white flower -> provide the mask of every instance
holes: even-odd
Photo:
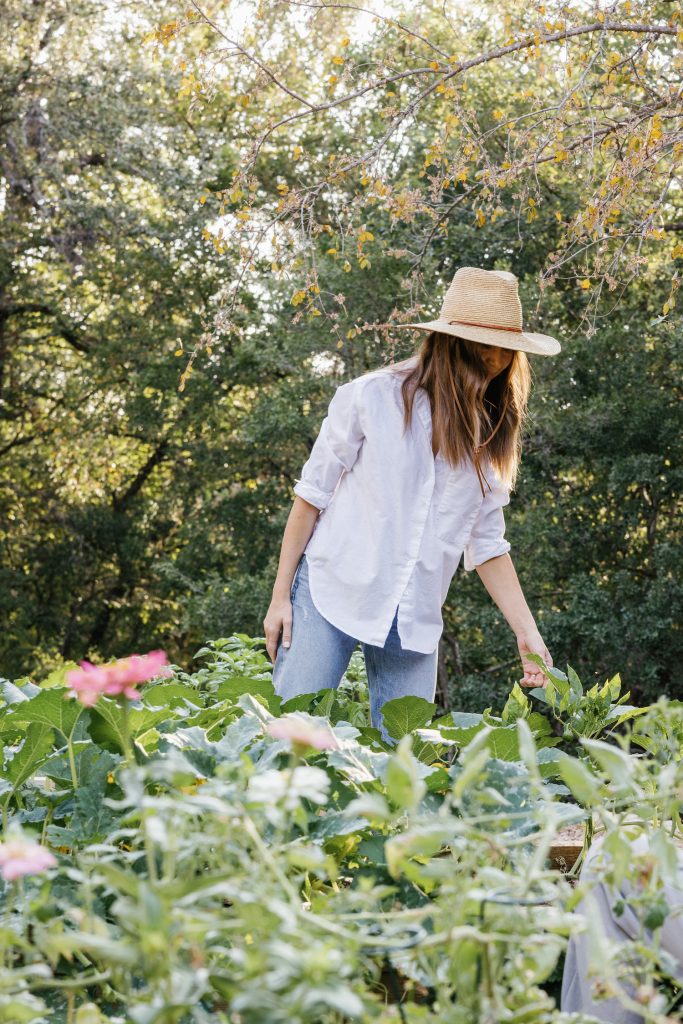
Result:
[[[295,809],[302,797],[321,805],[326,803],[329,795],[330,779],[322,769],[304,765],[290,770],[267,770],[251,777],[247,790],[249,798],[255,802],[267,804],[281,804],[288,810]]]

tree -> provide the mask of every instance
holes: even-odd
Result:
[[[289,0],[276,6],[259,3],[245,20],[244,9],[220,2],[208,9],[194,0],[188,9],[149,35],[158,52],[177,50],[175,63],[194,114],[226,102],[237,104],[235,121],[246,142],[225,183],[205,197],[222,217],[216,243],[239,264],[211,330],[204,334],[193,351],[190,365],[203,345],[232,330],[234,306],[245,277],[267,252],[275,274],[292,280],[292,303],[311,316],[323,316],[332,333],[342,337],[340,318],[317,261],[315,240],[323,236],[330,253],[348,273],[353,266],[370,271],[378,251],[402,261],[409,286],[408,309],[393,308],[378,328],[386,340],[395,320],[419,316],[432,294],[428,256],[447,245],[453,220],[476,230],[492,223],[518,252],[535,220],[557,218],[559,230],[537,269],[541,293],[551,283],[585,292],[579,314],[587,336],[630,286],[651,254],[660,251],[675,262],[683,256],[677,233],[681,227],[680,173],[683,143],[679,45],[683,39],[681,13],[667,2],[617,0],[594,12],[562,0],[521,5],[510,0],[492,0],[476,6],[426,3],[402,5],[400,15],[388,4],[376,15],[357,5],[324,0]],[[372,229],[377,218],[409,227],[407,244],[397,247],[391,231],[381,235]],[[673,261],[667,271],[671,286],[659,316],[670,323],[680,278]]]

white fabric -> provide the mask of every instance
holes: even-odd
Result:
[[[338,628],[365,643],[383,647],[398,606],[398,629],[403,649],[427,653],[435,651],[443,629],[441,610],[462,555],[467,572],[489,559],[509,551],[502,507],[510,502],[510,493],[486,458],[482,465],[492,490],[483,498],[474,466],[469,458],[455,469],[439,454],[434,458],[431,448],[431,412],[428,394],[422,387],[416,391],[412,425],[403,436],[402,374],[384,366],[337,387],[317,439],[293,489],[296,494],[322,510],[306,548],[311,596],[321,615]]]

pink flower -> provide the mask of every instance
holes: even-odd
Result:
[[[6,882],[10,882],[26,875],[38,874],[57,864],[57,860],[49,850],[37,843],[20,837],[6,842],[0,842],[0,873]]]
[[[266,726],[266,733],[274,739],[281,739],[290,741],[294,746],[306,746],[321,750],[338,748],[338,743],[336,738],[327,726],[321,726],[295,714],[272,720]]]
[[[87,661],[80,661],[81,668],[67,672],[65,677],[67,685],[72,689],[68,696],[75,696],[86,706],[93,706],[101,696],[118,696],[123,695],[132,700],[138,699],[139,695],[136,686],[151,679],[172,674],[165,652],[161,650],[155,650],[146,655],[133,655],[104,666],[96,666]]]

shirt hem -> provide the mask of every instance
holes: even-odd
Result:
[[[381,648],[385,646],[391,627],[391,623],[383,639],[367,636],[361,636],[353,625],[350,630],[343,626],[336,615],[332,617],[324,611],[315,595],[311,569],[311,562],[307,558],[308,570],[308,587],[312,602],[320,615],[336,628],[358,642]],[[403,648],[403,642],[399,634],[403,650],[423,654],[432,654],[437,650],[440,636],[435,645],[429,650],[424,650],[417,648]],[[399,603],[399,615],[400,613],[400,601]]]

